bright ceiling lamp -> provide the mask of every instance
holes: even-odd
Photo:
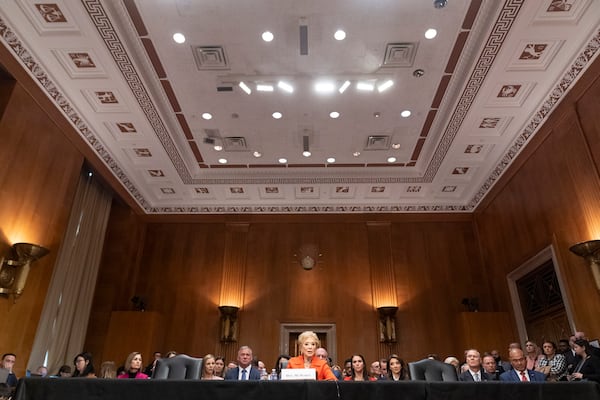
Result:
[[[316,83],[314,87],[316,92],[321,93],[331,93],[335,91],[335,86],[333,82],[329,81],[321,81]]]
[[[334,157],[330,157],[326,159],[327,163],[331,163],[329,164],[335,163],[336,159]]]
[[[344,40],[346,37],[346,32],[340,29],[334,33],[334,38],[339,41]]]
[[[303,150],[302,155],[305,157],[310,157],[312,154],[309,147],[309,136],[303,136]]]
[[[424,35],[426,39],[432,39],[436,37],[437,35],[437,30],[432,28],[428,29],[427,29]]]
[[[207,112],[206,112],[201,115],[204,120],[208,120],[212,119],[213,115]]]
[[[239,82],[238,86],[247,94],[250,95],[252,92],[250,88],[246,83],[242,81],[243,82]]]
[[[344,93],[349,86],[350,86],[351,82],[348,80],[346,80],[341,86],[338,90],[340,94]]]
[[[282,81],[279,81],[277,85],[279,88],[288,93],[293,93],[294,91],[294,87],[290,84],[286,82]]]
[[[397,158],[392,156],[390,157],[388,157],[387,160],[388,163],[393,163],[397,161]]]
[[[356,86],[357,90],[364,91],[372,91],[374,90],[374,86],[372,82],[359,81]]]
[[[264,31],[261,36],[263,40],[263,41],[267,42],[271,42],[274,38],[274,34],[269,31]]]
[[[340,115],[340,113],[336,111],[332,111],[331,113],[330,111],[329,117],[333,119],[337,119]]]
[[[276,119],[281,119],[282,117],[282,113],[280,112],[273,112],[272,115],[273,118]]]
[[[400,117],[407,118],[412,114],[410,110],[403,110],[400,115],[402,116]]]
[[[388,89],[394,85],[394,82],[391,80],[387,80],[377,86],[377,89],[380,93]]]
[[[184,43],[186,39],[184,35],[181,33],[176,33],[173,35],[173,39],[176,43],[180,44]]]
[[[264,84],[258,84],[256,85],[256,89],[257,91],[268,92],[272,92],[274,91],[274,87],[272,85]]]
[[[279,158],[278,161],[280,164],[285,164],[287,163],[287,159],[285,158]]]

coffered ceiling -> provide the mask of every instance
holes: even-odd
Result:
[[[140,211],[151,214],[274,213],[472,212],[599,52],[600,43],[600,0],[448,0],[444,8],[436,8],[432,0],[117,0],[16,0],[0,2],[0,39],[43,90],[139,206]],[[437,36],[429,40],[424,35],[429,28],[437,29]],[[271,31],[274,40],[266,43],[260,35]],[[186,42],[175,43],[173,34],[182,33]],[[333,37],[338,29],[346,32],[343,41]],[[358,83],[373,85],[370,91],[359,90]],[[257,85],[272,86],[272,91],[257,91]],[[392,85],[385,90],[380,86],[389,81]]]

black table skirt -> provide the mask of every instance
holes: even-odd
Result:
[[[593,382],[528,383],[485,382],[477,383],[455,382],[420,382],[416,381],[398,382],[380,382],[275,381],[242,382],[236,381],[193,381],[97,379],[91,378],[23,378],[19,382],[15,396],[15,400],[107,400],[181,400],[272,400],[276,399],[289,400],[394,400],[398,399],[415,400],[447,400],[458,399],[491,400],[497,399],[524,400],[600,400],[600,385]]]

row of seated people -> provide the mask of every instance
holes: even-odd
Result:
[[[530,381],[591,380],[600,382],[600,350],[589,345],[583,333],[578,332],[568,340],[560,340],[560,348],[550,341],[543,342],[541,353],[533,341],[526,341],[524,351],[518,343],[510,343],[509,348],[509,362],[502,361],[496,349],[482,355],[475,349],[466,350],[463,364],[455,357],[448,357],[444,362],[454,366],[459,381],[485,381],[489,380],[512,381]],[[380,380],[402,381],[410,379],[408,366],[403,359],[396,355],[392,355],[385,359],[373,361],[369,370],[363,356],[357,353],[344,361],[344,368],[333,365],[325,349],[321,347],[318,337],[314,332],[303,332],[298,339],[300,355],[296,357],[281,355],[276,361],[273,371],[279,377],[283,368],[311,368],[315,370],[319,380],[373,381]],[[123,367],[117,369],[115,363],[111,361],[104,362],[96,374],[91,353],[82,353],[75,356],[73,373],[68,365],[62,366],[54,377],[84,377],[148,379],[152,376],[157,363],[162,355],[155,352],[153,361],[144,369],[141,354],[133,351],[127,358]],[[226,365],[223,358],[207,354],[202,359],[202,367],[198,379],[258,380],[267,378],[268,374],[264,363],[253,358],[252,348],[243,345],[238,352],[237,363],[231,362]],[[14,355],[5,355],[2,360],[3,368],[8,366],[4,359],[14,359]],[[37,375],[44,376],[47,370],[41,366]],[[176,352],[168,352],[166,358],[174,357]],[[13,374],[11,386],[17,384]],[[431,355],[427,358],[437,359],[437,355]]]

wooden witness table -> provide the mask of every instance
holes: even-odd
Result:
[[[15,400],[84,400],[88,399],[135,400],[163,400],[167,399],[190,400],[270,400],[274,399],[291,400],[390,400],[394,399],[421,400],[475,399],[546,400],[600,400],[600,385],[593,382],[524,383],[488,382],[471,383],[463,382],[424,382],[420,381],[390,382],[383,381],[373,382],[288,381],[249,381],[149,380],[99,379],[77,378],[23,378],[19,382],[15,396]]]

